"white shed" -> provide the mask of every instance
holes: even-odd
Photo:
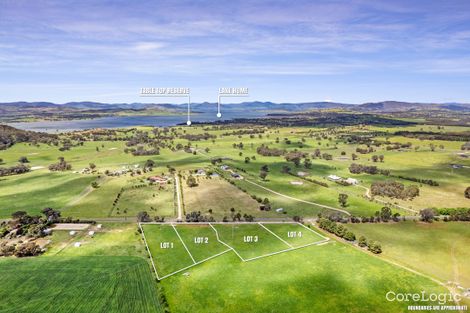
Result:
[[[342,178],[336,175],[332,174],[333,175],[329,175],[328,178],[329,179],[333,181],[338,181],[342,179]]]
[[[358,184],[358,180],[354,178],[347,178],[345,181],[349,184],[353,185],[357,185]]]

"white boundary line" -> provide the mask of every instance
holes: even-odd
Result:
[[[316,242],[311,243],[297,247],[295,247],[279,251],[267,254],[260,256],[255,257],[247,259],[244,260],[247,262],[252,261],[263,258],[279,254],[296,250],[310,246],[317,245],[325,244],[325,243],[329,242],[329,238],[328,240],[323,240]]]
[[[174,272],[166,275],[160,278],[159,280],[166,278],[181,272],[185,270],[193,267],[209,260],[217,257],[229,251],[231,251],[231,249],[226,249],[228,250],[224,250],[224,251],[212,256],[207,258],[181,269]]]
[[[245,261],[245,259],[232,247],[221,240],[220,240],[218,232],[215,228],[210,222],[209,224],[210,226],[214,231],[216,235],[217,240],[221,243],[223,244],[229,248],[243,261]]]
[[[186,245],[182,239],[180,235],[176,229],[176,228],[173,224],[171,225],[174,230],[176,233],[181,242],[191,258],[194,264],[196,264],[197,263],[190,252]]]
[[[313,230],[310,228],[300,223],[296,223],[299,225],[314,233],[323,238],[326,240],[330,240],[331,239],[327,237],[314,230]]]
[[[270,230],[266,227],[260,222],[258,224],[263,228],[273,235],[284,243],[291,248],[295,248],[293,246],[286,241]]]
[[[213,223],[195,223],[193,224],[205,225],[209,225],[215,232],[217,241],[226,246],[228,249],[200,261],[196,262],[183,241],[178,232],[173,224],[163,223],[140,223],[138,224],[141,231],[144,242],[148,253],[150,257],[151,263],[156,275],[158,280],[161,280],[169,277],[200,264],[217,257],[230,251],[233,251],[243,262],[247,262],[279,254],[296,250],[310,246],[316,245],[320,246],[328,243],[330,239],[305,226],[300,223],[294,222],[288,222],[286,223],[283,222],[279,223],[271,223],[274,224],[298,224],[318,235],[325,239],[320,241],[311,243],[296,247],[292,247],[291,245],[286,242],[291,248],[255,257],[247,259],[245,259],[232,247],[220,239],[218,232],[212,224]],[[142,224],[156,224],[172,226],[183,245],[190,256],[194,263],[190,265],[169,274],[160,277],[156,268],[153,257],[150,251],[148,244],[146,240],[145,233],[142,227]],[[282,241],[285,241],[279,237],[274,233],[258,222],[259,223],[244,223],[247,224],[257,224],[261,226]],[[243,224],[241,223],[218,223],[221,224]]]
[[[210,224],[215,225],[219,224],[224,225],[230,225],[235,224],[233,225],[254,224],[262,223],[269,224],[296,224],[299,222],[291,221],[281,221],[277,220],[273,221],[265,220],[267,221],[244,222],[246,221],[234,222],[179,222],[177,223],[168,221],[166,222],[141,222],[141,224],[169,225],[175,224],[176,225],[208,225]]]
[[[139,227],[141,231],[144,242],[148,253],[150,257],[151,263],[156,275],[158,280],[162,280],[161,279],[158,274],[153,258],[153,257],[151,253],[148,245],[146,239],[144,231],[141,225],[141,223],[139,223]]]

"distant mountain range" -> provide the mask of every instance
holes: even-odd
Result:
[[[470,112],[470,103],[415,103],[395,101],[388,101],[359,104],[352,104],[329,102],[280,103],[254,101],[235,104],[222,104],[223,110],[234,111],[253,110],[271,112],[299,112],[322,109],[338,109],[365,112],[387,113],[426,110],[446,110],[453,111]],[[33,114],[36,112],[47,112],[51,113],[68,111],[69,112],[116,112],[124,110],[144,111],[147,110],[157,110],[165,112],[184,112],[186,109],[186,104],[150,103],[103,103],[86,101],[84,102],[70,102],[62,104],[58,104],[49,102],[20,102],[0,103],[0,114],[24,113]],[[212,111],[216,110],[217,103],[203,102],[205,103],[192,103],[192,110],[202,112]]]

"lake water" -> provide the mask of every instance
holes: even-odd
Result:
[[[160,127],[173,126],[186,123],[187,119],[186,115],[171,115],[169,116],[118,116],[81,120],[47,121],[29,122],[9,123],[8,125],[19,129],[44,132],[52,133],[97,128],[115,128],[139,126],[155,126]],[[265,113],[253,111],[249,112],[244,112],[237,111],[233,112],[227,112],[219,119],[214,112],[193,114],[191,117],[191,122],[212,122],[217,120],[229,120],[237,118],[253,118],[265,116]]]

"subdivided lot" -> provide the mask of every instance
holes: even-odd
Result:
[[[292,248],[296,248],[326,240],[327,238],[311,229],[300,224],[279,224],[268,224],[262,223],[262,225],[270,231],[275,234],[281,239],[288,243]]]
[[[21,259],[0,259],[0,270],[3,283],[0,286],[0,312],[20,312],[24,313],[33,312],[131,312],[163,312],[156,297],[157,291],[147,263],[144,259],[136,257],[114,257],[101,256],[99,257],[45,257]]]
[[[159,279],[162,279],[218,256],[227,252],[232,251],[244,262],[285,252],[310,245],[321,243],[327,241],[325,237],[302,225],[295,223],[278,224],[268,223],[260,223],[238,224],[141,224]]]
[[[183,243],[178,237],[174,227],[166,224],[151,224],[142,226],[151,255],[156,266],[157,272],[160,277],[167,275],[186,267],[194,264],[195,262],[191,257]]]

